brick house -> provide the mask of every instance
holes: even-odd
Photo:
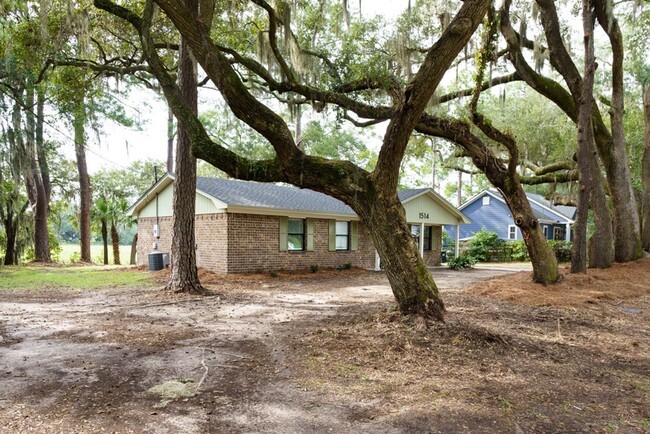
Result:
[[[379,260],[368,232],[352,209],[339,200],[311,190],[265,183],[198,177],[197,182],[195,223],[197,266],[218,272],[239,273],[285,269],[292,270],[308,268],[312,265],[331,267],[347,264],[369,269],[379,269]],[[469,223],[469,219],[431,189],[423,188],[399,191],[399,196],[405,208],[407,219],[425,262],[429,265],[440,265],[440,257],[442,226]],[[171,246],[173,174],[167,173],[127,210],[128,215],[137,217],[138,225],[137,264],[146,265],[150,251],[169,252]]]

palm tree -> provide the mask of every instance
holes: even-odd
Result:
[[[101,195],[94,203],[91,212],[91,218],[95,223],[99,223],[101,227],[101,234],[103,245],[103,264],[108,266],[108,222],[111,221],[112,213],[109,203],[105,195]]]

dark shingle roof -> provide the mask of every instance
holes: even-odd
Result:
[[[541,195],[525,192],[529,200],[534,200],[543,206],[556,212],[562,215],[568,219],[573,220],[575,217],[576,208],[571,206],[567,206],[553,205]],[[556,220],[557,217],[548,211],[540,212],[534,209],[533,210],[537,218],[541,220]],[[499,191],[493,190],[489,190],[490,192],[498,197],[503,197]],[[476,197],[477,199],[480,195]]]
[[[225,179],[197,177],[197,189],[229,205],[301,211],[333,214],[356,215],[354,211],[344,203],[325,194],[308,189],[301,189],[291,186],[285,186],[266,183]],[[398,191],[400,200],[404,201],[427,189],[410,189]]]
[[[534,200],[551,209],[561,214],[570,219],[575,219],[576,207],[571,206],[557,205],[552,205],[550,201],[546,200],[543,196],[537,194],[531,193],[526,193],[529,198]]]

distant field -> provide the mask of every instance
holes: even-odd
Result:
[[[61,244],[62,251],[59,255],[59,262],[66,263],[74,262],[71,259],[76,252],[77,259],[80,253],[80,246],[77,244]],[[91,245],[91,258],[94,263],[103,264],[103,246],[101,245]],[[122,265],[129,265],[131,246],[120,245],[120,261]],[[108,256],[109,260],[109,264],[113,264],[113,259],[112,246],[109,244],[109,252]]]
[[[133,268],[109,268],[96,266],[66,267],[46,267],[18,266],[0,268],[0,290],[21,290],[70,289],[78,290],[120,287],[136,287],[147,286],[151,284],[149,275]]]

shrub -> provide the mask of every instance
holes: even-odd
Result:
[[[343,269],[348,270],[350,270],[352,268],[352,264],[349,262],[344,264],[343,265]]]
[[[476,261],[483,262],[490,260],[493,252],[502,249],[503,245],[503,241],[501,241],[496,233],[489,232],[483,227],[480,232],[475,232],[473,237],[468,241],[469,249],[468,254],[473,257]]]
[[[556,256],[558,262],[571,262],[571,256],[572,242],[570,242],[559,240],[552,240],[547,242],[551,248],[554,252]]]
[[[511,251],[510,256],[511,260],[518,261],[529,261],[530,259],[527,248],[523,240],[519,240],[517,241],[513,241],[508,243],[510,247]]]
[[[476,262],[477,262],[475,258],[469,255],[461,255],[448,261],[448,268],[455,270],[464,270],[473,268]]]
[[[316,273],[319,269],[319,266],[317,264],[314,264],[310,265],[310,270],[312,273]]]
[[[278,271],[276,270],[270,270],[269,273],[270,277],[274,278],[277,277],[278,277]]]

